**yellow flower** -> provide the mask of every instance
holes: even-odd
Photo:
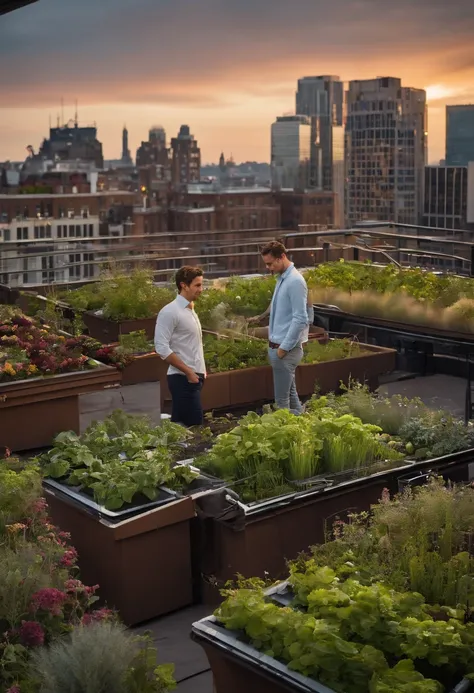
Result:
[[[3,371],[6,373],[13,376],[16,375],[16,372],[13,366],[10,362],[7,362],[4,364]]]
[[[18,532],[23,531],[26,529],[26,525],[22,523],[14,523],[16,524],[8,525],[6,526],[8,531],[9,532],[13,534]]]
[[[36,365],[30,364],[27,369],[29,374],[34,374],[38,372],[38,369]]]

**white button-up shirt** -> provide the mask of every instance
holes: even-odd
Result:
[[[196,373],[206,375],[206,370],[202,339],[202,328],[198,317],[193,308],[188,308],[190,302],[181,295],[178,295],[175,300],[164,307],[158,315],[156,324],[154,341],[157,354],[164,360],[174,352],[184,363]],[[170,365],[167,374],[179,374],[184,375],[180,370]]]

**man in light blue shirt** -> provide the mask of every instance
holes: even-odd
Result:
[[[303,409],[296,390],[295,377],[296,368],[303,358],[302,342],[307,341],[308,323],[307,301],[308,295],[306,281],[287,256],[285,246],[277,241],[271,241],[260,252],[268,270],[279,275],[270,307],[269,342],[269,360],[273,370],[275,405],[279,408],[286,408],[299,415]]]

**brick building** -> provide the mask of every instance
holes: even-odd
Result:
[[[333,228],[335,223],[337,196],[335,193],[314,191],[298,192],[288,190],[275,193],[275,198],[281,208],[281,226],[286,229],[297,229],[299,225],[310,226],[316,226]]]
[[[171,154],[172,158],[171,165],[171,176],[173,184],[177,186],[200,181],[201,153],[196,140],[190,132],[189,126],[182,125],[177,137],[171,139]]]

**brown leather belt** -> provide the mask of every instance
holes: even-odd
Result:
[[[272,343],[274,342],[269,341],[269,348],[272,349],[278,349],[280,348],[280,344]]]

